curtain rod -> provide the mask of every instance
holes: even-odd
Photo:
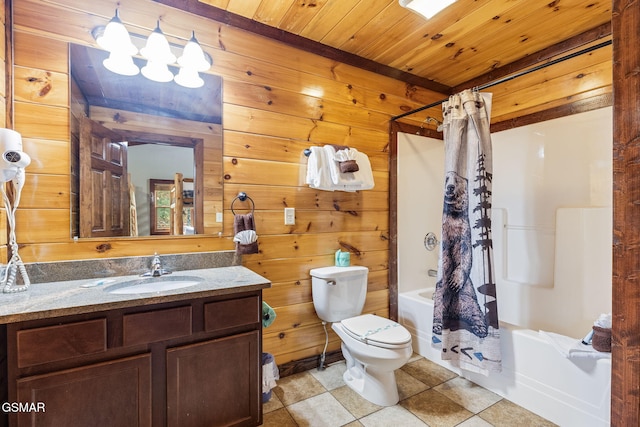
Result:
[[[473,88],[475,90],[482,90],[514,79],[564,61],[593,51],[612,44],[612,39],[604,42],[556,59],[502,78]],[[416,113],[442,104],[449,100],[447,98],[418,108],[393,117],[392,116],[391,121],[395,121],[399,119]]]

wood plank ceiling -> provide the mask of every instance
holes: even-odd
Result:
[[[213,17],[228,24],[242,27],[296,45],[401,79],[412,85],[422,86],[444,95],[486,83],[494,79],[600,42],[610,39],[611,1],[557,0],[553,1],[497,0],[460,0],[428,21],[400,6],[397,0],[197,0],[220,10],[220,14],[213,13]],[[611,47],[606,47],[554,66],[492,89],[494,96],[493,122],[499,122],[577,102],[585,102],[605,96],[610,105],[611,81]],[[431,103],[434,97],[424,97],[423,104]],[[409,117],[406,121],[423,120],[422,117]]]

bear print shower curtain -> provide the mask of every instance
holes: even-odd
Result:
[[[444,198],[439,262],[436,289],[434,294],[433,343],[441,349],[442,358],[461,368],[486,375],[501,370],[501,356],[491,233],[491,197],[492,163],[490,125],[491,94],[481,94],[474,90],[467,90],[451,97],[443,103],[445,158]]]

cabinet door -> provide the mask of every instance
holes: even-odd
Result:
[[[255,426],[260,424],[261,404],[261,396],[259,330],[238,335],[175,348],[167,350],[167,426],[172,427],[189,427],[233,425],[238,426]]]
[[[98,426],[120,427],[151,426],[151,354],[137,356],[21,379],[17,380],[17,394],[19,402],[32,402],[36,411],[30,412],[22,412],[17,415],[17,426],[58,427],[77,427]]]

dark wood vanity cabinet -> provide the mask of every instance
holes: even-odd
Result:
[[[124,427],[145,426],[190,427],[227,425],[254,426],[261,424],[261,291],[245,293],[22,322],[3,326],[7,347],[5,366],[7,374],[5,417],[3,421],[11,426],[94,426]]]

